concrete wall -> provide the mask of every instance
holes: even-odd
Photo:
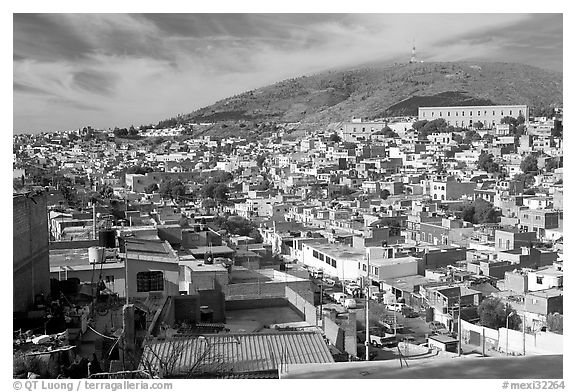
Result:
[[[522,354],[524,351],[524,343],[526,355],[563,354],[563,335],[556,334],[549,332],[539,332],[535,334],[526,333],[525,335],[520,331],[510,330],[506,331],[506,328],[499,328],[499,350],[506,351],[506,341],[508,338],[508,352],[511,353]]]
[[[54,241],[49,243],[49,250],[58,249],[82,249],[91,247],[95,246],[99,246],[99,240],[82,240],[78,241]]]
[[[350,313],[337,316],[332,313],[329,315],[323,315],[324,331],[327,339],[338,349],[356,357],[357,355],[357,340],[356,313]]]
[[[319,323],[317,309],[313,303],[314,299],[311,291],[298,292],[289,287],[285,287],[285,294],[286,298],[290,304],[295,310],[301,314],[305,321],[312,325],[318,325]]]
[[[41,294],[48,295],[50,287],[48,220],[46,205],[46,196],[40,195],[28,198],[23,195],[14,195],[13,200],[13,312],[26,312],[33,303],[35,295]]]
[[[284,298],[286,294],[285,289],[287,286],[297,292],[311,290],[310,285],[310,281],[306,280],[301,281],[285,282],[259,282],[251,283],[231,284],[223,288],[227,300],[240,299],[250,299],[263,297],[274,298]]]
[[[288,306],[288,301],[284,298],[252,298],[250,299],[242,299],[226,300],[225,305],[226,310],[234,310],[251,309],[258,308],[277,307],[281,307]]]

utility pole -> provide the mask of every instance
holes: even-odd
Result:
[[[95,240],[97,237],[97,227],[96,218],[97,220],[96,211],[96,203],[94,199],[92,203],[93,215],[93,239]]]
[[[370,338],[369,325],[369,285],[370,263],[370,258],[368,253],[367,260],[367,272],[365,284],[365,314],[366,318],[365,322],[366,324],[365,353],[365,360],[369,362],[369,342]]]
[[[461,291],[461,287],[459,287],[458,307],[458,355],[461,356],[462,351],[461,344],[462,346],[461,339]]]
[[[125,250],[125,289],[126,301],[126,305],[129,305],[129,301],[128,282],[128,277],[129,279],[128,270],[128,240],[125,236],[124,242]]]
[[[324,330],[323,315],[323,282],[321,279],[320,284],[320,321],[322,330]]]

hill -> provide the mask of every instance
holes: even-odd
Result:
[[[507,63],[459,62],[455,63],[427,63],[384,65],[325,72],[287,80],[221,100],[212,105],[180,117],[178,121],[193,122],[249,121],[260,122],[268,121],[283,122],[328,123],[348,120],[353,117],[374,118],[385,116],[417,115],[417,109],[419,105],[434,106],[490,104],[526,104],[533,109],[542,109],[562,105],[562,74],[522,64]]]

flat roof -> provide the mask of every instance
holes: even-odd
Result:
[[[341,244],[322,243],[318,242],[313,242],[311,243],[305,243],[305,245],[323,253],[333,258],[340,259],[363,260],[365,255],[364,251],[345,245]]]
[[[187,266],[194,272],[226,272],[227,274],[227,269],[223,265],[219,264],[205,264],[200,261],[179,261],[179,265]]]
[[[373,260],[369,260],[371,265],[379,266],[394,265],[401,264],[405,264],[417,262],[420,259],[412,256],[407,256],[405,257],[389,258]]]
[[[447,335],[432,335],[434,336],[429,336],[429,339],[439,341],[437,342],[446,343],[458,343],[458,339],[452,337]]]

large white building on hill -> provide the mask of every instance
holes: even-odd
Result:
[[[457,127],[469,127],[478,122],[483,123],[485,128],[495,126],[500,123],[501,119],[507,116],[516,118],[521,115],[528,120],[528,109],[527,105],[498,105],[496,106],[463,106],[441,107],[419,107],[418,112],[418,120],[426,120],[430,121],[441,118],[446,120],[448,124]]]

